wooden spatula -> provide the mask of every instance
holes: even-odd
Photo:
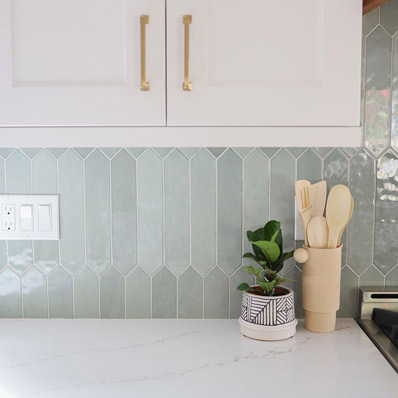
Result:
[[[309,189],[311,185],[308,180],[299,180],[295,182],[295,192],[297,205],[297,209],[301,219],[303,228],[304,234],[305,245],[308,246],[307,234],[307,230],[308,222],[310,221],[312,213],[312,208],[311,204],[310,199]]]
[[[313,217],[323,217],[325,208],[327,192],[327,186],[326,181],[321,181],[315,184],[314,184],[309,187],[310,196],[310,200],[312,205],[312,213]]]
[[[341,243],[341,239],[342,235],[350,220],[352,216],[354,207],[354,201],[352,197],[351,198],[351,206],[349,216],[347,220],[345,225],[341,231],[340,231],[338,239],[338,247]]]
[[[328,229],[327,222],[325,217],[321,217],[313,217],[310,221],[308,225],[307,232],[309,246],[312,248],[327,248],[328,244]]]
[[[338,243],[338,238],[340,233],[344,228],[349,217],[350,212],[351,208],[351,195],[349,190],[346,186],[342,185],[335,185],[331,190],[329,194],[326,207],[326,218],[329,231],[328,242],[328,248],[336,248]]]

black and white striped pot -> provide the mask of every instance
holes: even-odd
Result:
[[[287,294],[275,296],[262,296],[250,293],[243,292],[242,307],[241,317],[239,319],[241,333],[246,336],[254,339],[263,340],[279,340],[286,339],[293,336],[296,332],[297,319],[295,319],[294,298],[294,291],[285,287],[278,287],[279,291],[285,291]]]

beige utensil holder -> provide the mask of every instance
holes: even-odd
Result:
[[[336,316],[336,312],[339,308],[340,304],[340,289],[341,267],[342,246],[334,249],[318,249],[305,247],[308,253],[308,260],[303,264],[302,281],[302,304],[305,311],[305,326],[307,330],[314,332],[330,332],[335,330]]]

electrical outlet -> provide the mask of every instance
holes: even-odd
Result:
[[[16,227],[15,220],[15,205],[7,204],[2,204],[1,208],[2,216],[2,230],[5,231],[15,231]]]

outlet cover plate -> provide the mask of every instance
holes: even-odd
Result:
[[[4,230],[0,227],[0,240],[59,240],[60,236],[59,229],[59,195],[0,195],[0,209],[2,209],[4,205],[9,205],[14,206],[15,212],[15,230]],[[41,205],[50,206],[51,212],[50,229],[44,231],[39,229],[39,206],[43,206]],[[33,228],[30,230],[22,230],[26,221],[25,219],[21,229],[21,206],[26,208],[26,206],[32,206],[32,224]],[[1,222],[1,226],[5,222],[3,214],[0,214]]]

